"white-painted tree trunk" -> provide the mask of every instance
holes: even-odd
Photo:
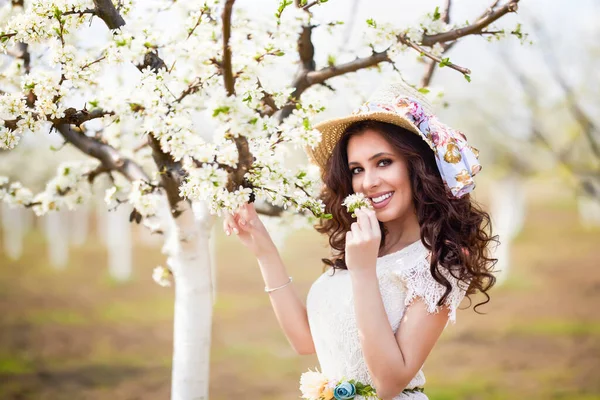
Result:
[[[116,280],[122,282],[130,279],[132,271],[132,251],[131,224],[129,218],[131,208],[122,203],[116,210],[111,211],[106,214],[105,227],[104,232],[105,236],[104,241],[106,245],[108,256],[109,275]]]
[[[209,242],[209,246],[210,250],[209,252],[210,256],[211,276],[212,294],[213,306],[217,299],[217,276],[216,253],[216,236],[215,231],[216,227],[213,225],[211,232]]]
[[[95,205],[96,232],[97,237],[100,239],[103,244],[105,244],[106,230],[106,222],[108,215],[107,205],[102,202],[98,201]]]
[[[1,210],[3,249],[6,256],[13,260],[17,260],[22,256],[24,235],[27,229],[26,222],[26,213],[30,211],[20,207],[11,208],[7,203],[3,202],[0,206]]]
[[[175,276],[174,344],[171,400],[197,400],[208,399],[209,379],[209,369],[212,317],[213,302],[212,293],[212,257],[211,235],[215,217],[210,215],[205,203],[195,203],[192,207],[182,201],[183,213],[169,223],[163,214],[162,227],[165,234],[165,245],[163,250],[168,256],[167,263]]]
[[[49,212],[44,217],[44,231],[47,242],[48,258],[51,265],[57,269],[64,269],[68,263],[69,257],[68,217],[63,211],[58,211],[56,212]]]
[[[499,235],[500,244],[492,250],[492,256],[498,259],[495,269],[499,271],[496,275],[498,285],[501,285],[507,279],[511,265],[510,254],[511,243],[514,238],[522,229],[524,220],[526,205],[525,194],[522,177],[512,174],[494,182],[491,188],[491,203],[490,207],[494,233]]]
[[[586,196],[578,196],[577,200],[579,216],[579,221],[584,227],[589,229],[595,227],[600,227],[600,200]]]
[[[69,231],[70,239],[71,243],[77,246],[83,245],[87,239],[89,227],[89,221],[90,215],[89,206],[84,204],[75,210],[70,212],[70,227]]]

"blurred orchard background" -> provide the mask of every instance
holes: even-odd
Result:
[[[560,1],[529,0],[520,2],[518,14],[507,15],[499,25],[511,30],[521,23],[522,41],[514,37],[492,42],[478,36],[465,38],[449,52],[452,61],[472,69],[471,83],[449,68],[436,69],[429,87],[444,90],[435,103],[441,119],[466,133],[471,143],[480,150],[483,167],[474,196],[490,211],[502,244],[496,249],[499,265],[498,282],[481,316],[468,309],[459,313],[457,325],[448,328],[425,364],[426,392],[432,400],[461,399],[600,399],[600,118],[600,45],[600,3],[594,0]],[[160,240],[139,225],[129,223],[130,210],[126,203],[110,213],[103,202],[104,191],[100,187],[93,201],[76,211],[61,211],[37,218],[30,209],[1,205],[0,294],[0,399],[162,399],[169,398],[173,340],[173,287],[159,287],[152,279],[153,268],[164,263]],[[255,259],[232,237],[225,237],[218,221],[214,230],[216,296],[211,354],[210,393],[211,399],[297,399],[300,373],[319,364],[315,356],[296,356],[277,325]],[[332,36],[325,36],[326,27],[314,29],[317,65],[327,65],[329,55],[351,50],[364,34],[367,19],[410,25],[422,15],[444,5],[441,1],[332,0],[315,8],[317,14],[346,21]],[[82,157],[55,134],[42,133],[20,144],[16,151],[0,152],[0,173],[40,189],[66,155]],[[265,217],[297,289],[303,298],[322,271],[321,258],[328,255],[325,238],[308,229],[292,231]],[[351,111],[392,75],[369,70],[350,75],[348,85],[338,89],[323,118]],[[452,3],[451,19],[459,22],[481,14],[491,1],[457,0]],[[417,85],[428,65],[414,60],[415,52],[406,54],[401,70],[407,80]],[[239,0],[236,6],[257,14],[274,14],[279,2],[264,0]]]

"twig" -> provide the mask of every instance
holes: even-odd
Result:
[[[398,38],[400,42],[418,51],[422,54],[434,61],[438,63],[442,63],[444,61],[439,57],[434,55],[415,43],[411,41],[404,35],[400,35]],[[443,64],[460,72],[465,75],[472,73],[469,69],[459,66],[448,61]]]
[[[544,58],[547,66],[554,78],[565,93],[568,100],[568,106],[575,119],[580,125],[585,136],[595,157],[600,160],[600,147],[593,133],[598,132],[598,127],[594,122],[579,105],[573,92],[573,90],[569,85],[564,77],[559,70],[557,61],[550,47],[551,42],[537,21],[534,20],[532,24],[538,35],[546,42],[546,46],[540,46]]]
[[[79,11],[74,11],[76,10],[68,11],[61,14],[64,16],[73,15],[77,15],[82,16],[86,14],[97,15],[96,9],[85,9],[87,10]]]
[[[441,19],[444,23],[449,24],[450,22],[450,14],[451,4],[451,0],[446,0],[446,4],[444,8],[444,11],[441,16]]]
[[[320,3],[320,1],[318,0],[313,0],[301,8],[305,11],[307,11],[312,7]]]
[[[437,43],[443,43],[455,40],[471,34],[477,34],[483,31],[483,29],[503,16],[508,13],[518,11],[518,0],[510,0],[508,3],[496,10],[488,11],[474,23],[465,27],[455,29],[447,32],[431,35],[424,35],[420,45],[430,47]],[[497,2],[493,3],[494,8]]]

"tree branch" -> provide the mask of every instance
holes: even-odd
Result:
[[[184,199],[179,194],[179,187],[182,184],[186,174],[181,165],[181,163],[174,161],[171,155],[162,151],[159,140],[153,135],[149,133],[148,138],[148,143],[152,149],[152,157],[159,171],[161,179],[161,184],[164,188],[174,217],[179,215],[177,208],[178,203]]]
[[[531,131],[534,138],[541,142],[560,165],[570,172],[582,190],[592,197],[596,197],[598,195],[592,186],[580,176],[580,174],[575,171],[573,167],[568,161],[564,152],[555,150],[550,142],[541,131],[538,127],[541,125],[536,117],[537,111],[537,104],[534,102],[540,97],[536,89],[528,80],[523,73],[518,70],[508,59],[508,57],[503,57],[504,64],[514,75],[528,97],[533,103],[532,110],[533,114]]]
[[[228,95],[235,95],[235,80],[233,74],[231,49],[229,45],[229,41],[231,36],[231,20],[233,8],[235,0],[226,0],[226,1],[222,16],[223,24],[223,63],[222,69],[225,87]]]
[[[86,122],[94,119],[101,118],[107,115],[114,115],[114,112],[110,111],[105,111],[101,109],[95,109],[91,111],[85,110],[77,110],[73,108],[69,108],[65,110],[65,116],[61,118],[50,118],[50,116],[46,116],[46,120],[51,121],[54,125],[65,124],[72,124],[78,126]],[[15,130],[19,121],[23,119],[21,116],[13,120],[5,120],[4,123],[7,128],[11,130]],[[39,115],[34,113],[33,116],[34,119],[39,119]]]
[[[390,61],[387,54],[387,50],[382,52],[374,52],[371,56],[363,58],[358,58],[353,61],[346,63],[321,69],[317,71],[309,72],[306,77],[306,79],[308,86],[322,83],[331,78],[362,69],[371,67],[385,61]]]
[[[577,101],[572,89],[558,68],[558,63],[550,48],[550,41],[538,22],[534,20],[533,25],[539,37],[544,38],[545,45],[540,47],[547,66],[555,80],[567,96],[568,102],[568,106],[575,119],[580,126],[586,138],[595,157],[600,160],[600,147],[595,137],[595,132],[598,132],[598,128],[594,122],[580,106]]]
[[[410,40],[403,35],[399,36],[399,41],[404,44],[418,51],[423,55],[438,63],[442,63],[444,61],[439,57],[434,55]],[[467,75],[471,73],[469,69],[462,67],[447,61],[444,65],[456,70],[462,73],[463,75]]]
[[[519,0],[510,0],[509,2],[496,10],[492,10],[498,2],[496,1],[488,11],[474,23],[465,27],[452,30],[447,32],[431,35],[424,35],[420,45],[430,47],[437,43],[443,43],[455,40],[468,35],[481,33],[484,29],[486,27],[508,13],[515,12],[518,10],[518,4]]]
[[[97,15],[98,15],[96,9],[85,9],[87,10],[79,11],[69,11],[62,13],[63,16],[68,15],[77,15],[82,16],[86,14]]]
[[[444,8],[444,11],[441,16],[441,19],[444,23],[449,24],[450,22],[450,16],[451,4],[451,0],[446,0],[446,4]]]
[[[280,216],[283,214],[284,210],[282,207],[273,205],[265,202],[259,206],[257,203],[256,208],[257,213],[263,215],[267,216],[276,217]]]
[[[126,24],[124,20],[117,9],[116,9],[111,0],[93,0],[95,5],[95,12],[97,16],[103,20],[109,29],[117,29]]]
[[[307,11],[312,7],[320,3],[320,1],[318,0],[314,0],[308,3],[304,6],[301,8],[305,11]],[[300,3],[298,2],[297,2],[298,4]]]
[[[302,27],[302,31],[298,39],[298,50],[301,62],[301,68],[307,71],[314,71],[316,67],[314,58],[315,50],[314,45],[311,37],[314,26],[310,25],[306,25]],[[303,9],[308,12],[308,8],[301,7],[301,0],[296,0],[296,6]]]
[[[149,182],[150,180],[142,168],[133,161],[123,156],[115,149],[109,145],[87,136],[78,128],[74,128],[68,124],[58,124],[54,126],[66,141],[70,143],[84,153],[99,160],[107,171],[118,171],[130,181],[139,180],[143,180]]]

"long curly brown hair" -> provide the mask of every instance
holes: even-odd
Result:
[[[480,292],[486,296],[486,300],[476,305],[474,309],[489,302],[490,298],[487,292],[495,283],[495,278],[492,272],[497,259],[491,257],[489,248],[492,241],[498,243],[498,236],[492,236],[491,218],[468,193],[459,199],[449,196],[436,164],[434,153],[420,136],[401,127],[383,122],[369,120],[353,123],[344,133],[334,148],[326,166],[321,173],[324,184],[320,197],[324,203],[327,211],[333,215],[332,219],[323,219],[315,227],[318,232],[327,234],[334,254],[331,259],[325,258],[321,260],[327,265],[335,269],[347,269],[345,261],[345,242],[346,234],[354,220],[341,203],[347,196],[353,193],[351,172],[348,166],[347,148],[350,138],[361,134],[367,130],[374,130],[380,133],[406,161],[410,178],[414,205],[420,227],[420,238],[425,247],[431,252],[430,263],[430,271],[434,279],[446,288],[444,296],[439,300],[438,305],[442,306],[452,290],[451,282],[440,272],[440,268],[446,269],[463,287],[467,288],[466,295],[470,300],[470,295]],[[387,231],[381,221],[381,241],[380,250],[384,246]]]

